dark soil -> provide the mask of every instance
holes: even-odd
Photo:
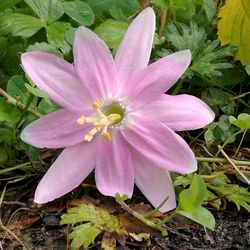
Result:
[[[144,242],[138,242],[128,238],[124,246],[117,245],[117,249],[151,249],[155,250],[162,249],[176,249],[180,250],[193,249],[213,250],[228,249],[250,249],[250,219],[246,211],[242,211],[238,212],[233,210],[231,211],[212,211],[216,219],[216,229],[212,232],[197,224],[183,217],[175,217],[167,226],[168,236],[164,238],[156,233],[151,233],[150,241]],[[60,225],[60,215],[66,211],[67,202],[53,203],[40,208],[34,207],[31,202],[12,202],[16,196],[16,192],[10,192],[10,195],[6,195],[0,213],[3,224],[17,236],[25,245],[30,250],[62,250],[70,249],[67,240],[67,236],[69,232],[69,228]],[[0,249],[9,250],[19,250],[23,249],[22,245],[12,236],[1,229],[0,234]],[[100,237],[90,249],[100,249]],[[101,199],[99,203],[103,202]]]

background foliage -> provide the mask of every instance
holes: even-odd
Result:
[[[244,160],[249,163],[249,151],[247,147],[250,123],[249,113],[250,107],[249,97],[250,63],[250,4],[248,0],[186,0],[153,0],[149,1],[129,0],[73,0],[1,0],[0,5],[0,155],[0,180],[5,181],[20,181],[41,175],[48,167],[58,151],[51,151],[48,158],[45,151],[41,151],[21,141],[19,135],[23,127],[39,117],[60,108],[49,99],[47,94],[40,90],[25,76],[20,63],[20,52],[40,50],[52,53],[72,62],[72,47],[75,29],[81,25],[87,26],[98,34],[108,45],[114,55],[129,24],[142,9],[150,4],[157,13],[157,28],[151,60],[156,60],[178,50],[190,49],[192,53],[192,64],[185,74],[169,92],[173,94],[189,93],[195,95],[205,101],[214,111],[216,115],[216,120],[205,128],[198,131],[182,134],[190,143],[198,157],[202,158],[197,175],[173,176],[177,194],[179,193],[179,206],[176,213],[184,215],[210,228],[214,228],[214,221],[210,212],[202,206],[204,202],[217,209],[222,208],[221,197],[235,204],[238,209],[243,208],[250,212],[250,198],[245,181],[231,166],[218,163],[213,159],[219,155],[217,144],[228,147],[228,154],[236,160]],[[89,228],[88,224],[83,224],[80,229],[88,229],[98,235],[100,228],[96,231]],[[249,177],[249,169],[244,168],[243,174]],[[194,190],[199,191],[194,197]],[[85,246],[91,243],[84,241]]]

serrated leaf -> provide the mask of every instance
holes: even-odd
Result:
[[[0,121],[3,122],[9,122],[13,124],[15,124],[19,121],[21,117],[21,113],[19,109],[15,106],[9,103],[3,98],[0,97]]]
[[[23,0],[1,0],[0,5],[0,12],[4,11],[4,10],[12,7],[18,3],[22,1]]]
[[[6,34],[10,34],[13,36],[20,36],[24,38],[26,38],[30,37],[43,27],[47,26],[46,25],[43,21],[34,17],[27,15],[22,14],[18,14],[14,13],[16,14],[12,14],[4,15],[4,16],[0,18],[0,33]]]
[[[53,54],[60,57],[63,57],[62,53],[53,46],[52,45],[45,42],[40,42],[42,43],[37,42],[34,44],[32,44],[28,46],[27,51],[42,51],[47,52],[51,54]]]
[[[207,17],[208,20],[211,21],[216,13],[217,9],[217,6],[214,0],[204,0],[204,7]]]
[[[61,1],[57,0],[24,0],[36,14],[39,18],[49,23],[51,23],[57,20],[62,16],[64,12],[63,7]]]
[[[109,47],[115,51],[116,51],[122,39],[125,34],[128,27],[128,24],[125,22],[117,21],[112,19],[108,19],[95,28],[95,32],[102,38]]]
[[[93,24],[94,22],[95,17],[93,12],[90,6],[87,4],[83,2],[77,0],[77,1],[64,2],[63,4],[65,13],[77,22],[86,26],[89,26]]]
[[[207,35],[204,28],[199,28],[196,23],[192,22],[187,26],[184,24],[175,24],[171,21],[168,25],[168,29],[166,34],[166,38],[176,49],[176,51],[188,49],[191,51],[192,57],[192,64],[188,71],[191,71],[199,75],[204,76],[210,78],[213,76],[218,76],[222,75],[220,70],[230,68],[232,67],[232,64],[228,63],[225,58],[234,54],[235,48],[231,46],[227,46],[221,47],[218,40],[214,40],[212,41],[208,40]]]
[[[250,115],[246,113],[243,113],[238,115],[237,120],[235,117],[231,116],[229,118],[230,123],[240,128],[241,129],[250,129]]]
[[[97,0],[99,1],[93,0],[85,0],[86,3],[89,4],[89,5],[93,10],[96,15],[100,14],[105,10],[109,9],[110,7],[111,5],[112,7],[113,0]]]
[[[240,60],[243,65],[250,64],[250,35],[249,37],[250,31],[250,0],[237,0],[239,1],[231,0],[226,0],[225,5],[221,7],[218,16],[220,18],[218,22],[218,37],[222,44],[226,44],[230,43],[230,44],[238,46],[238,49],[234,59]]]
[[[126,230],[122,226],[116,217],[110,214],[106,211],[91,204],[82,204],[77,207],[71,208],[68,210],[67,214],[62,215],[61,220],[61,224],[73,224],[81,222],[88,222],[72,229],[74,230],[69,237],[74,240],[76,236],[77,238],[74,244],[79,247],[80,242],[86,244],[85,247],[88,247],[87,244],[91,244],[96,236],[97,236],[99,232],[105,231],[111,233],[117,233],[118,235],[122,235],[127,234]],[[85,236],[80,234],[87,234],[90,232],[91,236],[89,240],[85,238]]]
[[[61,22],[55,22],[46,27],[47,38],[49,43],[57,49],[60,49],[64,54],[68,54],[70,51],[70,46],[67,42],[65,36],[66,31],[73,27],[69,24],[71,23]]]
[[[238,185],[234,184],[214,185],[209,184],[208,186],[211,190],[215,191],[219,194],[225,196],[225,198],[232,202],[236,205],[238,210],[241,208],[239,207],[244,207],[250,214],[250,194],[247,188],[241,187]]]
[[[80,225],[73,228],[73,232],[70,235],[70,239],[72,239],[72,243],[71,245],[72,249],[78,249],[82,246],[86,249],[88,248],[90,244],[94,242],[95,238],[101,233],[101,230],[97,228],[90,223],[86,223],[81,225]]]

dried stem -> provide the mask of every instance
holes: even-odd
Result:
[[[167,10],[163,10],[161,14],[161,21],[159,33],[159,37],[160,39],[163,35],[164,29],[166,24],[168,12]]]
[[[8,102],[18,107],[23,110],[27,109],[26,108],[26,105],[18,101],[14,98],[11,96],[1,88],[0,89],[0,94],[7,99]],[[37,111],[29,107],[28,106],[28,111],[39,117],[42,117],[43,115]]]
[[[228,162],[228,160],[221,158],[217,158],[201,157],[196,157],[196,160],[199,162],[209,162],[220,163],[224,163]],[[231,159],[231,161],[232,161],[234,165],[250,166],[250,162],[248,161],[240,161]]]
[[[220,145],[217,146],[220,151],[226,159],[235,169],[248,184],[249,185],[250,185],[250,181],[240,170],[236,165],[232,159],[231,160],[229,156],[228,156]]]

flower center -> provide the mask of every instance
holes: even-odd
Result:
[[[93,125],[93,129],[92,129],[85,135],[84,140],[89,142],[90,141],[94,138],[94,136],[97,132],[101,132],[101,134],[106,140],[111,141],[111,135],[108,131],[108,127],[111,125],[115,125],[121,122],[124,116],[124,109],[117,103],[112,103],[108,105],[104,106],[101,110],[102,104],[100,100],[95,100],[92,104],[93,109],[95,110],[95,114],[93,116],[89,117],[82,115],[77,119],[77,124],[82,125],[86,123]]]

